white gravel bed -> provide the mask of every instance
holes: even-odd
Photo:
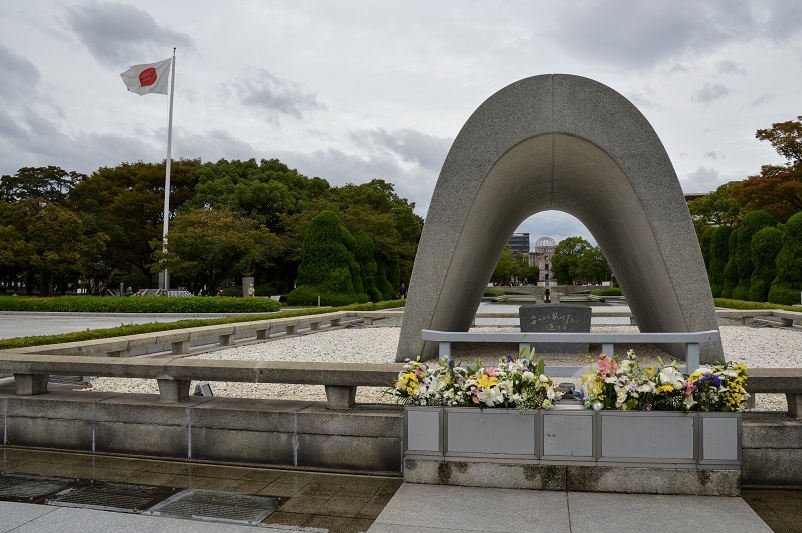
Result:
[[[249,360],[368,363],[394,363],[400,329],[396,327],[366,327],[357,329],[349,328],[277,339],[209,352],[190,357],[196,359]],[[802,334],[799,330],[721,325],[720,329],[725,355],[728,360],[744,363],[750,368],[802,367],[802,352],[799,348]],[[215,382],[210,385],[216,396],[251,398],[268,398],[325,401],[324,386]],[[472,364],[481,359],[486,364],[494,364],[499,357],[518,351],[516,345],[491,345],[480,343],[454,344],[451,356],[463,363]],[[94,378],[91,390],[115,392],[158,393],[156,380],[105,378]],[[643,365],[652,365],[660,355],[666,363],[672,359],[670,355],[651,345],[618,345],[616,354],[622,355],[632,347]],[[762,394],[757,397],[757,410],[787,410],[787,404],[783,394]],[[358,387],[357,401],[361,403],[392,403],[392,398],[382,394],[382,388]],[[588,362],[588,356],[548,354],[547,364],[579,366]],[[592,332],[638,332],[636,326],[600,326],[592,326]],[[516,328],[480,328],[472,331],[520,331]],[[590,345],[590,353],[597,357],[600,345]],[[559,381],[579,381],[558,377]]]

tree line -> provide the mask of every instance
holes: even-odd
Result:
[[[744,180],[723,184],[710,194],[689,203],[689,209],[693,217],[713,296],[718,297],[790,305],[799,303],[802,289],[802,115],[797,120],[775,123],[770,128],[757,130],[756,138],[761,141],[768,141],[787,162],[783,165],[763,165],[760,173]]]
[[[75,290],[80,280],[89,293],[100,294],[121,284],[134,290],[155,287],[157,273],[165,267],[170,271],[172,287],[183,287],[196,294],[214,294],[248,276],[254,276],[257,295],[288,293],[294,288],[303,253],[301,245],[310,222],[324,210],[334,214],[343,229],[359,241],[361,248],[354,260],[385,275],[378,292],[359,291],[373,298],[394,296],[402,279],[408,281],[424,221],[414,213],[414,204],[396,194],[393,185],[378,178],[364,184],[333,187],[324,178],[305,176],[276,159],[219,161],[203,163],[198,159],[181,159],[171,163],[170,215],[167,253],[162,251],[162,235],[165,164],[135,162],[100,168],[89,175],[66,171],[56,166],[20,168],[16,174],[0,176],[0,290],[5,291],[23,285],[28,294],[51,295]],[[386,285],[396,284],[391,292]]]

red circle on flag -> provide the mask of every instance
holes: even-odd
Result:
[[[157,81],[157,74],[154,68],[150,67],[142,71],[139,75],[140,85],[144,87],[152,85]]]

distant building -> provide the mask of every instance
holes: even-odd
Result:
[[[514,233],[510,238],[508,245],[512,249],[513,254],[520,253],[528,255],[530,251],[530,246],[529,233]]]
[[[552,270],[552,262],[554,251],[556,247],[556,242],[551,237],[541,237],[536,242],[534,251],[529,254],[530,262],[532,266],[537,265],[540,271],[539,278],[539,284],[544,284],[548,280],[552,285],[556,285],[554,274]]]

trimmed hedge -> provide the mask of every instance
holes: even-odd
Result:
[[[764,228],[776,226],[776,221],[772,215],[766,211],[760,210],[749,212],[745,215],[738,230],[738,247],[735,256],[735,261],[737,266],[739,279],[737,285],[733,291],[733,298],[740,300],[749,300],[751,279],[754,268],[752,249],[752,240],[755,234]]]
[[[800,312],[800,307],[794,307],[789,305],[775,304],[769,303],[738,300],[721,298],[714,298],[714,305],[718,307],[741,310],[782,310]]]
[[[710,264],[709,279],[712,293],[714,297],[719,297],[724,287],[724,271],[729,259],[729,239],[733,229],[729,226],[720,226],[713,229],[710,247]]]
[[[273,300],[262,298],[194,297],[147,297],[65,296],[50,298],[33,298],[17,296],[2,296],[0,300],[0,310],[5,311],[69,312],[116,313],[257,313],[274,312],[280,310],[280,304]]]
[[[749,295],[749,300],[757,302],[768,302],[768,294],[772,283],[776,275],[776,258],[782,247],[783,239],[783,232],[775,227],[767,227],[762,229],[754,235],[751,246],[753,259],[754,269],[751,277]]]
[[[596,296],[623,296],[622,290],[618,287],[612,287],[610,288],[591,290],[589,294]]]
[[[800,303],[800,292],[802,292],[802,211],[792,216],[786,224],[782,248],[776,258],[776,264],[777,274],[771,286],[768,297],[770,302],[789,305],[791,304]]]
[[[503,291],[488,289],[486,289],[483,294],[484,297],[497,297],[504,296],[506,293]]]
[[[726,298],[733,298],[733,293],[738,284],[740,277],[737,266],[737,256],[740,239],[740,229],[736,229],[730,233],[728,240],[729,250],[729,258],[723,271],[722,282],[721,297]]]
[[[136,325],[123,325],[112,328],[96,329],[56,335],[24,337],[19,337],[8,339],[0,339],[0,349],[8,349],[100,339],[112,338],[122,336],[151,333],[196,327],[224,324],[249,322],[262,320],[321,314],[342,311],[369,311],[386,309],[396,307],[404,307],[406,300],[393,300],[372,304],[356,304],[335,308],[318,308],[287,311],[266,315],[254,315],[213,319],[191,319],[172,322],[158,322]]]

